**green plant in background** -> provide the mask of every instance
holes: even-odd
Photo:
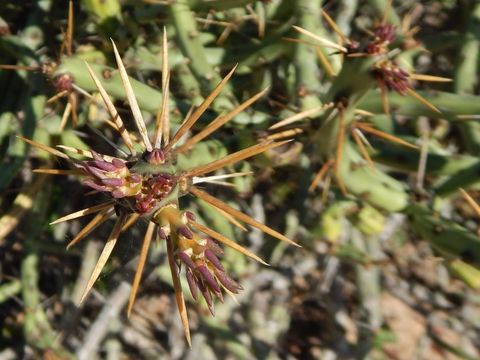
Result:
[[[433,248],[448,259],[461,259],[478,265],[476,250],[480,249],[480,240],[461,227],[454,226],[447,220],[435,220],[437,215],[420,203],[410,201],[407,187],[400,181],[389,175],[388,171],[403,171],[390,162],[389,168],[377,168],[372,158],[376,151],[365,135],[372,135],[392,143],[415,149],[418,147],[407,141],[405,136],[395,134],[393,119],[406,114],[411,117],[420,116],[426,111],[433,118],[456,112],[456,116],[462,116],[461,109],[451,109],[451,104],[414,91],[412,81],[449,82],[448,78],[414,73],[405,68],[410,67],[419,44],[410,36],[416,31],[409,29],[410,18],[406,18],[401,27],[386,23],[391,2],[387,2],[382,21],[371,31],[367,31],[369,36],[363,42],[349,39],[329,15],[312,4],[298,5],[312,11],[316,8],[318,16],[322,16],[341,42],[333,42],[326,36],[320,36],[301,26],[293,26],[300,35],[298,39],[288,39],[302,46],[316,47],[316,52],[310,52],[310,56],[320,56],[320,62],[331,78],[328,90],[318,96],[320,104],[327,104],[305,110],[271,126],[270,131],[287,130],[286,134],[303,132],[313,144],[310,158],[324,161],[309,188],[311,192],[324,180],[324,196],[328,193],[331,182],[330,176],[334,178],[343,197],[355,196],[358,200],[389,212],[404,212],[412,217],[412,229],[421,236],[431,241]],[[423,184],[429,153],[428,139],[422,139],[418,155],[418,179],[415,191],[424,192]],[[424,110],[403,112],[403,107],[391,106],[391,93],[404,97],[406,102],[416,101],[424,106]],[[340,69],[335,73],[328,57],[322,55],[323,48],[334,52],[332,56],[343,57]],[[381,100],[384,116],[368,106],[364,107],[365,101],[374,96]],[[302,25],[308,27],[313,25],[310,14],[304,14]],[[310,128],[296,127],[298,123],[307,121],[312,124]],[[445,229],[435,231],[433,221],[440,226],[445,224]],[[446,240],[455,237],[456,241],[441,241],[444,230]],[[312,94],[306,93],[300,101],[305,102]],[[468,256],[464,256],[465,249],[470,249]],[[304,58],[300,66],[306,63]],[[318,80],[308,79],[312,83]]]
[[[54,75],[59,63],[51,59],[45,59],[40,64],[32,65],[0,65],[0,69],[9,70],[22,70],[35,72],[39,72],[52,82],[53,86],[57,93],[46,101],[49,103],[53,103],[66,96],[68,100],[63,112],[62,119],[59,126],[59,132],[63,131],[71,115],[73,127],[75,127],[78,121],[77,117],[78,91],[85,93],[77,87],[74,92],[75,85],[71,76],[67,74],[63,74],[59,76]],[[59,57],[73,55],[73,49],[74,13],[73,2],[69,1],[67,28],[60,49]],[[31,54],[22,57],[22,61],[26,62],[33,60]]]

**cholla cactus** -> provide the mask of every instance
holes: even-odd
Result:
[[[267,140],[209,163],[191,168],[183,169],[176,164],[177,155],[186,152],[194,145],[219,128],[263,95],[265,90],[257,94],[226,114],[220,116],[182,144],[179,143],[218,95],[233,74],[235,68],[230,71],[200,106],[189,114],[174,136],[170,139],[168,106],[170,73],[168,67],[167,40],[164,34],[162,83],[163,89],[163,98],[152,142],[149,136],[127,74],[117,49],[113,46],[118,67],[141,141],[142,149],[138,151],[121,118],[97,76],[87,63],[88,70],[100,93],[112,119],[112,124],[120,134],[130,153],[123,159],[100,154],[92,150],[86,151],[60,145],[61,151],[26,139],[22,139],[30,144],[68,161],[74,166],[75,170],[38,169],[37,172],[68,175],[75,174],[80,176],[84,185],[108,195],[110,199],[104,203],[72,213],[53,222],[53,224],[91,214],[97,214],[67,246],[72,246],[88,235],[94,228],[117,214],[117,219],[83,294],[81,300],[83,302],[103,269],[121,233],[141,217],[149,221],[132,287],[128,310],[130,314],[140,282],[150,243],[156,228],[159,238],[166,241],[169,265],[171,270],[177,303],[188,342],[190,338],[187,314],[179,276],[181,268],[185,269],[186,278],[194,299],[198,299],[198,292],[202,294],[212,314],[214,313],[213,297],[222,299],[222,291],[232,295],[242,288],[227,275],[219,257],[224,253],[215,240],[265,264],[259,257],[217,232],[196,222],[192,212],[180,210],[178,200],[181,196],[191,194],[207,202],[234,223],[244,222],[267,233],[280,240],[295,244],[285,236],[253,219],[200,189],[197,184],[214,182],[236,176],[242,176],[246,173],[205,176],[211,172],[287,143]],[[69,156],[71,152],[85,156],[88,160],[76,160]]]
[[[328,14],[322,10],[322,16],[341,41],[336,43],[299,26],[293,26],[294,30],[306,38],[290,40],[315,46],[325,70],[332,78],[331,86],[319,102],[324,104],[296,114],[271,126],[269,130],[276,131],[283,128],[283,132],[273,134],[268,138],[275,139],[283,138],[282,134],[288,135],[304,132],[304,127],[295,125],[293,129],[289,126],[310,117],[317,117],[314,129],[307,129],[312,133],[309,139],[313,140],[316,156],[324,162],[313,179],[309,190],[313,191],[322,180],[326,179],[324,193],[328,190],[333,177],[342,193],[356,195],[370,202],[376,206],[395,211],[402,210],[407,204],[407,196],[401,185],[384,173],[375,169],[369,151],[371,147],[366,135],[373,135],[404,146],[415,148],[417,147],[400,138],[375,128],[368,118],[374,114],[360,108],[362,99],[371,91],[379,90],[385,114],[390,112],[388,92],[395,92],[402,96],[411,96],[427,107],[431,112],[440,113],[439,109],[415,91],[412,84],[412,80],[444,82],[450,79],[422,74],[417,74],[400,66],[402,50],[395,26],[389,24],[384,20],[371,31],[366,39],[357,41],[348,38]],[[333,67],[319,49],[321,47],[334,50],[334,56],[342,56],[343,61],[339,73],[334,73]],[[383,195],[394,193],[395,201],[388,203],[384,202]],[[412,35],[412,30],[402,29],[408,38]],[[349,142],[348,133],[356,146]],[[371,169],[364,169],[365,164]],[[354,180],[358,176],[362,178]]]

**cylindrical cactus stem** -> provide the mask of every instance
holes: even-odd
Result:
[[[338,180],[342,182],[347,192],[357,196],[372,205],[385,210],[394,212],[403,210],[406,206],[408,202],[408,196],[404,187],[401,183],[378,169],[373,169],[353,146],[349,140],[345,139],[343,143],[343,147],[341,151],[342,155],[341,159],[335,158]],[[325,159],[331,159],[335,153],[338,143],[338,131],[344,131],[347,127],[354,119],[354,114],[355,106],[349,106],[345,109],[338,109],[339,115],[332,119],[317,131],[314,136],[317,152],[320,158]],[[343,122],[343,129],[340,129],[340,122]]]
[[[357,11],[358,5],[358,0],[341,0],[339,6],[341,10],[338,13],[335,21],[338,26],[343,32],[345,35],[349,36],[353,22],[354,17]]]
[[[87,68],[83,60],[78,57],[62,57],[60,64],[53,74],[54,79],[66,73],[71,76],[74,84],[89,92],[96,92],[97,89],[87,70]],[[116,99],[126,99],[125,93],[120,76],[117,70],[104,65],[93,64],[89,64],[95,73],[97,77],[101,80],[102,84],[109,95]],[[132,87],[134,91],[140,108],[155,115],[159,107],[162,102],[162,93],[147,85],[142,83],[135,79],[129,77]],[[176,100],[172,98],[169,104],[175,104],[180,107],[187,113],[188,107],[183,104],[176,104]],[[172,121],[180,122],[181,116],[175,116],[175,112],[171,111]]]
[[[296,78],[296,84],[295,95],[298,100],[301,110],[307,110],[321,105],[320,95],[318,92],[322,87],[320,80],[319,68],[317,64],[317,55],[314,47],[301,43],[296,43],[294,51],[294,59]],[[296,3],[296,12],[298,20],[297,25],[309,31],[317,33],[322,26],[320,10],[322,4],[322,0],[298,0]],[[306,36],[299,33],[299,40]]]
[[[396,13],[391,5],[391,1],[389,0],[369,0],[370,4],[376,9],[381,18],[385,17],[386,21],[391,24],[398,26],[402,23],[400,18]]]
[[[208,11],[208,10],[223,11],[228,10],[234,8],[245,6],[252,3],[252,0],[211,0],[207,1],[201,0],[190,0],[186,1],[193,10],[197,10]]]
[[[403,96],[395,92],[388,93],[388,99],[392,111],[398,114],[415,117],[420,116],[427,116],[433,118],[440,118],[452,121],[462,120],[462,117],[467,117],[470,115],[478,115],[480,112],[480,97],[472,95],[462,95],[445,92],[433,92],[417,91],[417,93],[423,97],[429,102],[439,109],[441,113],[434,112],[412,97],[408,96]],[[383,113],[383,104],[379,93],[375,91],[371,91],[363,98],[358,105],[359,108],[375,113]]]
[[[474,289],[480,289],[480,269],[472,266],[465,262],[458,259],[447,262],[448,268],[454,275],[460,279],[469,286]]]
[[[335,78],[335,79],[325,98],[325,102],[337,102],[347,98],[348,106],[354,106],[372,89],[376,88],[378,85],[376,80],[372,74],[372,67],[376,60],[374,57],[368,57],[366,58],[355,58],[344,61],[341,71]],[[375,95],[379,98],[381,97],[377,94]]]
[[[201,94],[201,90],[200,85],[192,73],[189,67],[184,63],[177,65],[176,69],[176,74],[180,84],[181,84],[181,91],[192,103],[197,105],[201,103],[203,99]]]
[[[201,87],[205,95],[209,93],[221,80],[220,76],[208,62],[203,45],[200,40],[195,18],[190,7],[190,2],[187,0],[178,0],[170,5],[170,17],[175,30],[176,39],[180,48],[184,55],[189,61],[188,65]],[[232,93],[228,83],[222,94],[217,99],[217,108],[231,109],[234,107],[232,99]]]
[[[369,166],[355,149],[349,141],[345,141],[343,159],[339,167],[339,174],[348,192],[353,194],[372,205],[376,207],[387,211],[394,212],[402,211],[408,205],[408,195],[403,184],[378,169],[374,169]]]
[[[66,74],[72,77],[73,83],[83,89],[90,93],[98,91],[88,72],[84,61],[78,57],[63,57],[60,64],[56,69],[52,75],[53,78]],[[93,64],[89,64],[107,92],[114,99],[127,100],[123,87],[119,73],[114,69],[105,65]],[[155,115],[162,102],[162,93],[146,84],[142,83],[131,77],[129,78],[140,109]],[[184,118],[182,114],[186,114],[191,106],[180,100],[171,98],[169,103],[172,104],[170,110],[170,118],[172,122],[177,123],[181,122]],[[221,112],[226,109],[225,102],[216,100],[211,107],[217,112]],[[255,111],[251,116],[257,116],[266,117],[267,115],[259,111]],[[204,115],[207,119],[208,114]]]
[[[475,4],[473,3],[468,5],[466,12],[469,16],[465,20],[466,26],[460,46],[457,52],[457,62],[454,74],[454,89],[457,94],[472,94],[478,81],[479,60],[480,46],[480,41],[477,36],[480,30],[480,3]],[[473,154],[478,154],[480,151],[480,124],[476,122],[465,122],[458,125],[465,142],[466,148]]]
[[[466,12],[468,13],[468,19],[465,20],[466,26],[465,31],[457,53],[457,61],[454,73],[454,89],[456,93],[465,94],[472,94],[477,81],[478,67],[479,67],[478,60],[480,49],[480,42],[477,35],[480,30],[480,3],[476,3],[472,2]]]
[[[386,145],[386,144],[375,143],[375,152],[372,156],[373,160],[391,167],[398,171],[413,172],[418,171],[419,161],[419,154],[418,150],[404,147]],[[428,176],[437,176],[454,175],[469,168],[478,163],[478,159],[474,156],[457,154],[453,155],[430,152],[428,155],[425,171]],[[475,177],[474,181],[479,180]]]
[[[416,234],[430,243],[433,247],[442,257],[461,260],[476,267],[480,267],[480,240],[477,236],[467,229],[453,221],[440,217],[437,213],[422,205],[410,205],[405,211],[411,220],[411,228]]]
[[[375,266],[366,266],[362,263],[355,265],[356,281],[358,289],[360,304],[364,311],[364,319],[374,331],[380,329],[382,322],[382,316],[380,303],[381,287],[381,271],[379,267]],[[350,239],[351,244],[374,259],[381,254],[381,247],[378,235],[373,235],[367,236],[357,229],[352,229]]]
[[[458,191],[459,188],[467,188],[471,186],[480,182],[479,178],[480,170],[480,161],[477,161],[468,167],[460,170],[445,180],[435,187],[435,191],[436,195],[443,196],[448,196],[448,195]]]
[[[343,99],[344,103],[340,102],[336,103],[336,106],[323,114],[321,120],[323,124],[316,132],[314,135],[315,142],[320,155],[324,158],[329,158],[336,148],[338,139],[337,137],[341,121],[345,130],[354,119],[355,102],[351,103],[349,98],[345,99]],[[337,114],[331,119],[333,113]],[[326,122],[328,118],[330,121]]]

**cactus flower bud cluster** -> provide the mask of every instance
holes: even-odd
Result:
[[[393,60],[385,59],[387,60],[382,60],[375,63],[373,72],[381,87],[385,86],[390,91],[395,91],[402,95],[406,95],[411,87],[409,80],[410,74],[399,67],[397,63]]]
[[[395,35],[396,27],[390,24],[381,24],[374,29],[373,34],[373,39],[367,44],[366,49],[367,54],[386,54],[389,50],[389,46],[395,39]]]
[[[223,301],[222,290],[235,294],[243,288],[227,275],[224,267],[219,259],[224,253],[223,249],[213,240],[209,237],[202,236],[191,228],[188,222],[195,221],[195,215],[188,211],[181,212],[175,205],[170,205],[161,209],[157,215],[161,222],[159,229],[159,234],[160,238],[167,239],[168,235],[173,238],[175,251],[174,254],[177,264],[185,267],[185,273],[187,281],[192,297],[197,301],[199,292],[202,295],[212,315],[214,315],[214,310],[213,297]]]
[[[113,198],[122,198],[139,194],[142,188],[142,178],[138,174],[132,173],[127,167],[125,162],[117,158],[114,158],[108,161],[103,158],[97,153],[92,150],[93,160],[80,161],[74,165],[83,170],[89,175],[81,182],[85,185],[90,187],[95,190],[102,192],[109,192]]]
[[[135,210],[142,215],[150,212],[157,207],[159,202],[160,202],[167,196],[168,196],[173,189],[176,183],[174,177],[168,174],[159,174],[157,175],[149,176],[142,179],[142,188],[135,198]]]

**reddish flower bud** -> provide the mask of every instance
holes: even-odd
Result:
[[[105,177],[105,173],[96,167],[88,165],[85,165],[86,170],[93,176],[100,179]]]
[[[204,284],[202,281],[198,281],[197,283],[200,290],[206,302],[210,312],[211,313],[213,317],[214,315],[214,309],[211,295],[208,289]]]
[[[88,186],[94,189],[94,190],[101,191],[108,191],[108,188],[105,186],[100,185],[89,179],[86,179],[82,181],[82,183],[83,185]]]
[[[73,81],[73,77],[72,79],[71,75],[66,74],[62,74],[55,78],[54,83],[55,88],[60,92],[63,91],[72,91]]]
[[[195,301],[197,300],[198,290],[197,280],[195,279],[194,275],[191,270],[187,270],[186,273],[187,282],[192,296]]]
[[[179,226],[177,230],[178,234],[184,237],[189,239],[193,239],[193,234],[190,229],[186,226]]]
[[[142,181],[142,177],[138,174],[136,174],[134,173],[130,175],[130,181],[134,183],[140,183]]]
[[[206,265],[201,265],[197,267],[198,272],[202,275],[203,278],[209,286],[214,292],[218,293],[220,292],[220,288],[214,277],[210,272]]]
[[[117,167],[110,163],[106,161],[100,160],[94,160],[88,162],[89,165],[94,166],[102,170],[109,172],[113,172],[117,170]]]
[[[122,198],[126,196],[124,192],[118,189],[116,189],[111,192],[111,193],[114,198]]]
[[[212,251],[215,255],[220,256],[224,254],[224,252],[223,250],[216,242],[209,238],[207,238],[207,245],[206,245],[208,249],[212,250]]]
[[[157,165],[162,164],[165,162],[165,158],[164,154],[162,150],[155,148],[157,149],[154,149],[146,155],[146,159],[150,164]]]
[[[113,160],[112,158],[112,163],[117,169],[121,169],[126,167],[125,163],[122,161],[118,159],[114,158]]]
[[[193,261],[189,255],[182,251],[179,251],[177,255],[180,260],[186,265],[190,268],[194,270],[196,267],[195,263]]]
[[[225,270],[219,259],[217,257],[213,252],[212,250],[208,249],[207,248],[204,252],[205,258],[209,260],[212,264],[214,266],[218,269],[218,270],[223,271]]]
[[[196,221],[196,218],[195,214],[190,211],[185,211],[184,213],[187,219],[191,221]]]
[[[117,187],[122,186],[125,184],[125,180],[124,179],[116,178],[103,178],[105,179],[101,179],[101,182],[106,185],[109,186]]]
[[[158,235],[160,239],[165,240],[167,239],[167,236],[164,230],[160,227],[158,229]]]
[[[238,293],[238,290],[240,290],[243,288],[239,285],[224,272],[222,271],[216,270],[215,273],[216,277],[225,288],[234,293]]]
[[[374,36],[379,39],[377,41],[391,43],[395,38],[395,31],[396,27],[394,25],[388,24],[384,24],[379,26],[374,30]]]

